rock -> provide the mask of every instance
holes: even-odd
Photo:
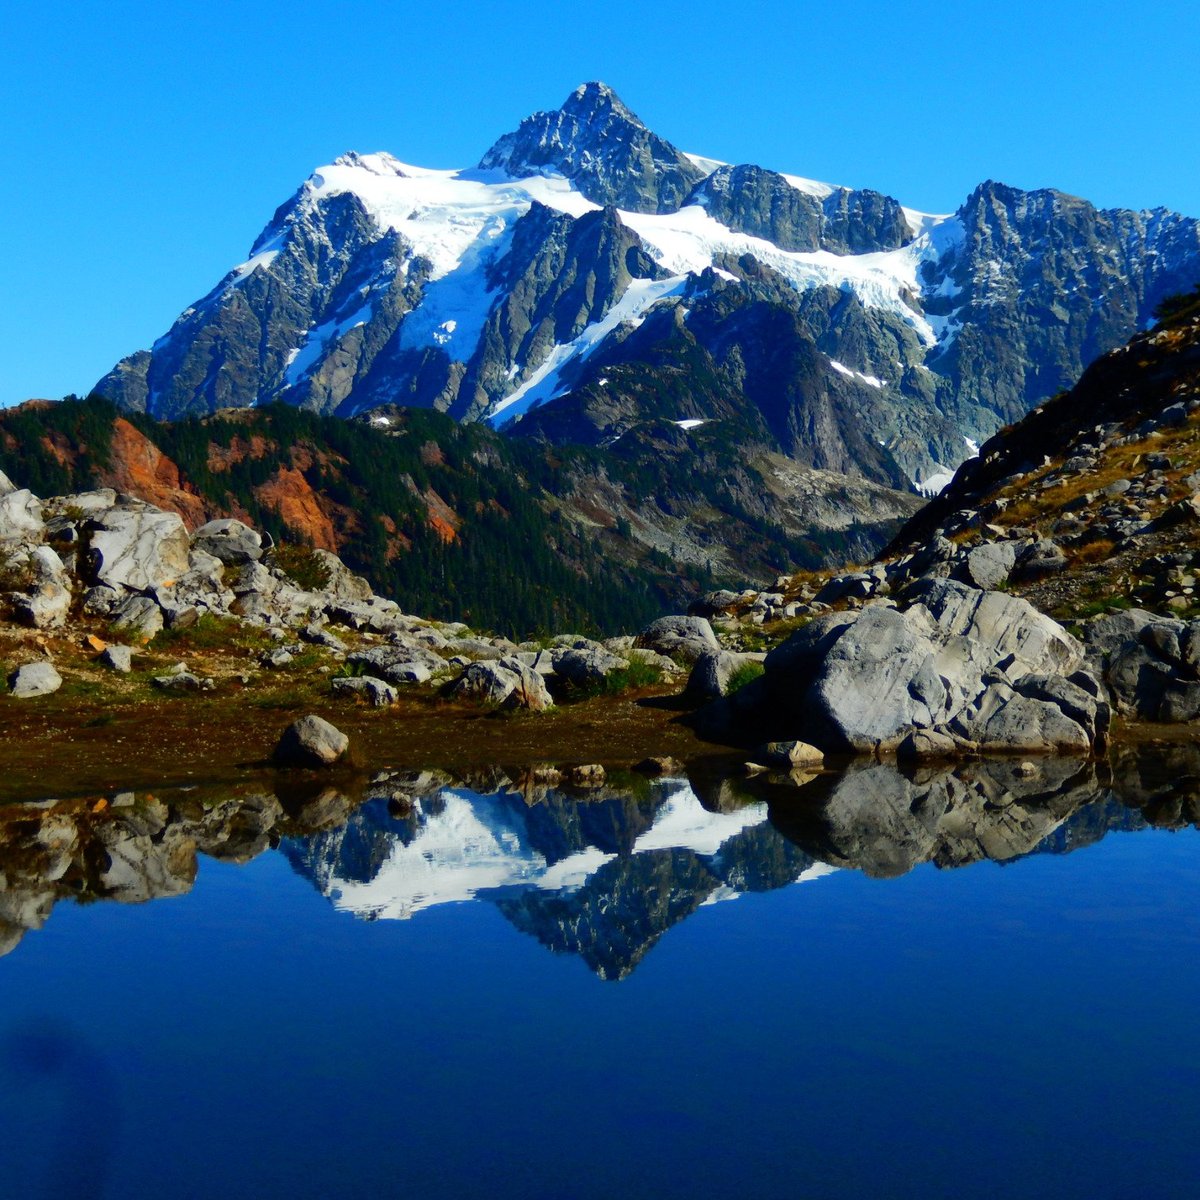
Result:
[[[0,471],[0,498],[8,495],[18,490],[6,474]]]
[[[960,569],[962,580],[974,587],[984,590],[994,590],[1007,580],[1016,563],[1016,547],[1010,542],[986,542],[968,551]]]
[[[133,649],[127,646],[116,644],[109,644],[101,653],[97,661],[103,666],[120,673],[130,673],[132,669],[132,661]]]
[[[306,642],[339,652],[345,652],[347,648],[345,643],[339,638],[316,622],[311,622],[299,630],[299,637]]]
[[[122,590],[104,585],[98,585],[88,589],[85,593],[82,603],[82,609],[85,614],[95,616],[109,616],[121,601],[123,596]]]
[[[606,779],[606,770],[601,764],[583,764],[572,767],[568,774],[570,782],[576,787],[593,788],[602,786]]]
[[[514,656],[495,661],[471,662],[451,686],[448,694],[454,698],[471,700],[505,709],[524,708],[534,711],[542,711],[552,706],[552,700],[541,676]]]
[[[328,581],[321,590],[324,594],[337,600],[358,601],[367,601],[372,599],[372,589],[366,580],[350,571],[337,555],[322,549],[314,549],[312,553],[322,563],[329,573]]]
[[[141,590],[174,581],[188,572],[190,543],[186,529],[179,515],[144,506],[112,508],[88,520],[86,527],[89,532],[91,581]]]
[[[272,649],[263,654],[260,659],[261,665],[266,668],[275,670],[287,667],[296,660],[293,651],[281,646]]]
[[[903,739],[897,748],[896,753],[898,759],[922,761],[943,761],[952,759],[958,756],[960,747],[954,738],[946,734],[928,730],[915,730]]]
[[[385,681],[368,676],[360,677],[335,677],[331,682],[331,687],[334,694],[355,696],[363,698],[373,707],[386,707],[397,702],[399,698],[399,694],[395,687]]]
[[[20,666],[10,673],[8,680],[9,693],[12,697],[21,699],[38,697],[56,692],[62,685],[62,678],[53,665],[48,662],[35,662]]]
[[[819,749],[805,742],[794,740],[766,743],[755,752],[756,761],[773,768],[788,770],[797,767],[820,767],[824,761],[824,755]]]
[[[64,624],[70,610],[72,595],[69,576],[61,559],[51,546],[41,545],[30,550],[25,558],[25,565],[32,578],[32,583],[26,594],[14,596],[12,604],[14,616],[22,622],[38,629],[56,628]]]
[[[163,690],[184,692],[206,690],[211,690],[213,686],[213,680],[203,679],[188,671],[175,670],[164,675],[152,677],[150,682],[153,686]]]
[[[856,614],[832,614],[816,619],[767,656],[765,676],[726,701],[713,717],[744,731],[772,729],[808,741],[824,751],[903,752],[917,756],[951,750],[942,738],[951,739],[956,753],[973,744],[994,751],[1084,749],[1101,740],[1107,728],[1107,704],[1074,683],[1052,686],[1046,677],[1071,675],[1083,665],[1083,647],[1063,629],[1022,600],[1000,593],[979,591],[948,579],[923,579],[905,591],[906,610],[873,605]],[[911,739],[916,732],[938,737]]]
[[[553,652],[551,658],[554,672],[559,678],[576,687],[587,687],[602,684],[613,671],[627,668],[628,662],[602,649],[586,649],[582,650],[568,649]]]
[[[1113,704],[1120,713],[1145,720],[1169,722],[1190,721],[1200,716],[1200,623],[1163,618],[1137,609],[1106,615],[1091,622],[1085,633],[1090,661],[1107,686]]]
[[[1039,539],[1028,545],[1018,552],[1012,578],[1017,581],[1030,581],[1059,573],[1067,568],[1067,559],[1061,548],[1050,539]]]
[[[0,495],[0,541],[16,541],[37,542],[42,540],[44,527],[42,502],[27,489],[19,489]]]
[[[122,632],[143,642],[147,642],[163,629],[164,622],[162,609],[152,600],[143,596],[131,596],[116,606],[111,615],[112,630]]]
[[[272,755],[273,760],[278,766],[308,768],[330,766],[343,758],[349,747],[349,740],[347,736],[331,724],[318,716],[310,714],[297,720],[284,731]]]
[[[346,660],[347,667],[397,685],[426,682],[434,672],[444,669],[447,664],[437,655],[421,646],[380,646],[351,653]]]
[[[191,539],[192,549],[214,557],[223,564],[233,566],[256,562],[263,556],[262,539],[258,533],[240,521],[233,519],[221,519],[208,522],[196,530]]]
[[[692,616],[667,616],[654,621],[639,633],[635,641],[635,647],[653,650],[667,656],[679,655],[689,662],[694,662],[705,651],[722,649],[707,618]]]
[[[766,656],[762,654],[748,654],[720,650],[704,652],[695,662],[686,689],[689,696],[699,700],[712,700],[725,696],[731,679],[736,673],[751,664],[761,664]]]

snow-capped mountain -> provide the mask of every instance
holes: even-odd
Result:
[[[1159,299],[1200,279],[1200,226],[1169,211],[1104,211],[1055,191],[1023,192],[991,182],[981,185],[953,215],[921,214],[880,193],[826,185],[751,165],[733,166],[683,152],[646,128],[608,87],[594,82],[578,88],[558,111],[536,114],[496,142],[475,168],[440,172],[407,165],[386,154],[348,154],[314,173],[272,219],[244,261],[182,315],[152,349],[122,361],[95,389],[125,406],[166,417],[280,401],[349,416],[386,403],[428,406],[550,440],[610,444],[648,419],[735,423],[737,440],[818,467],[897,487],[942,479],[986,435],[1076,379],[1088,362],[1142,326]]]

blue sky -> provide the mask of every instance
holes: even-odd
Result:
[[[557,107],[579,81],[602,78],[653,128],[688,151],[890,192],[910,207],[949,212],[985,177],[1025,187],[1055,186],[1108,206],[1166,206],[1200,216],[1200,8],[1188,3],[911,3],[659,2],[458,4],[283,2],[44,3],[4,6],[0,28],[7,59],[0,77],[0,147],[4,178],[3,265],[0,269],[0,404],[88,389],[120,356],[150,343],[245,254],[256,234],[312,169],[348,149],[390,151],[405,160],[433,167],[466,166],[531,110]]]

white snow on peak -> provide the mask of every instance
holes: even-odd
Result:
[[[388,154],[347,154],[315,172],[303,187],[297,211],[301,216],[313,205],[339,195],[354,194],[381,230],[396,231],[407,249],[395,269],[403,279],[418,257],[426,264],[422,301],[401,323],[400,342],[405,349],[441,348],[456,363],[470,360],[498,294],[488,286],[490,269],[509,250],[514,226],[535,202],[577,218],[598,208],[562,176],[549,174],[514,180],[501,169],[433,170],[404,163]],[[641,237],[653,257],[672,277],[662,281],[635,281],[611,312],[569,344],[553,347],[548,357],[513,374],[513,390],[488,413],[489,420],[508,422],[559,392],[563,367],[584,356],[623,322],[639,322],[654,303],[681,290],[684,277],[711,267],[720,255],[752,254],[800,290],[826,285],[854,292],[866,306],[889,311],[911,326],[927,347],[949,344],[958,330],[953,317],[925,317],[920,308],[923,264],[936,260],[963,235],[957,219],[904,210],[915,240],[902,249],[858,255],[787,252],[765,240],[730,230],[696,203],[672,214],[621,213],[621,220]],[[361,308],[333,315],[308,332],[289,362],[285,382],[293,386],[312,370],[340,336],[372,315],[366,299]],[[236,286],[273,262],[288,233],[283,225],[235,270],[227,286]],[[820,198],[834,192],[833,186],[789,175],[790,184]],[[693,154],[688,158],[705,171],[725,164]],[[946,276],[934,295],[953,296],[958,290]],[[391,278],[372,284],[377,293]]]
[[[785,277],[798,291],[826,285],[855,292],[865,305],[891,312],[913,328],[928,347],[937,344],[937,334],[914,300],[922,293],[921,269],[924,263],[940,256],[949,236],[944,226],[937,226],[903,248],[857,255],[838,255],[825,251],[789,253],[764,239],[732,231],[698,205],[690,205],[672,214],[620,213],[623,222],[638,233],[660,266],[674,274],[700,273],[720,254],[750,254]]]
[[[512,223],[536,201],[577,217],[599,207],[582,196],[567,179],[557,176],[539,176],[511,182],[502,172],[431,170],[402,163],[386,154],[344,156],[333,164],[319,169],[304,186],[314,200],[352,192],[381,227],[399,232],[432,266],[431,278],[439,279],[457,267],[473,244],[490,230]]]
[[[782,177],[794,188],[823,201],[836,191],[843,190],[836,186],[795,175],[783,173]]]
[[[708,423],[706,419],[690,418],[671,422],[686,431],[693,429]]]
[[[699,155],[684,152],[684,157],[687,159],[700,170],[710,175],[721,167],[729,165],[723,161]]]
[[[901,206],[901,210],[904,216],[911,235],[915,238],[931,232],[939,226],[953,219],[954,214],[932,214]]]
[[[585,360],[602,340],[624,323],[635,327],[643,321],[650,308],[658,301],[681,292],[686,284],[686,276],[680,275],[661,280],[632,280],[621,298],[602,319],[590,325],[576,338],[569,343],[554,346],[548,355],[531,375],[511,393],[492,407],[486,419],[494,425],[499,426],[519,418],[536,406],[552,398],[562,390],[561,372],[569,363]]]
[[[836,360],[831,359],[830,364],[837,372],[847,377],[856,379],[876,388],[882,388],[886,386],[885,381],[877,377],[857,371]]]

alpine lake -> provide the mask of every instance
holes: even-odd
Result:
[[[256,1198],[964,1197],[1185,1197],[1198,1191],[1200,1105],[1200,747],[1151,745],[1121,750],[1102,762],[985,760],[942,771],[863,761],[810,776],[748,775],[735,763],[704,759],[662,779],[615,771],[595,787],[547,786],[519,768],[307,776],[246,769],[206,783],[31,799],[23,792],[0,806],[0,1188],[8,1198]]]

